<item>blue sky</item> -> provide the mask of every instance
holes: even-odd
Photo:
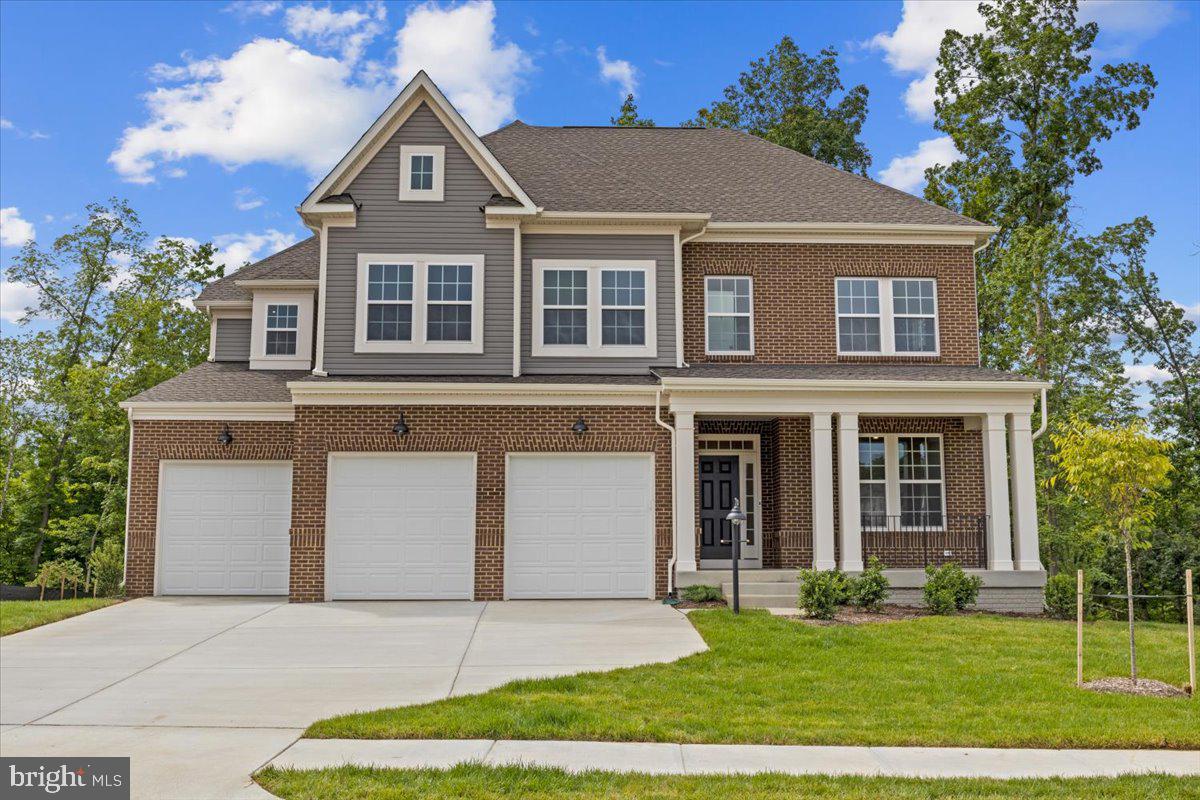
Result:
[[[972,3],[516,3],[52,3],[5,0],[0,7],[0,203],[3,210],[3,264],[31,232],[44,242],[70,228],[86,203],[116,195],[129,198],[152,234],[216,241],[231,264],[262,257],[306,235],[293,210],[323,170],[335,162],[417,68],[425,68],[481,134],[516,117],[533,124],[607,124],[625,90],[635,91],[642,113],[664,124],[677,124],[714,99],[748,64],[788,33],[810,54],[829,44],[839,49],[845,84],[865,83],[872,93],[865,139],[875,159],[870,175],[919,194],[923,167],[950,152],[929,121],[928,75],[943,29],[973,30],[979,23]],[[1092,1],[1081,12],[1102,25],[1097,58],[1146,60],[1160,80],[1157,95],[1140,128],[1099,146],[1105,170],[1081,181],[1075,193],[1076,217],[1091,232],[1145,213],[1158,228],[1149,259],[1170,298],[1200,313],[1200,4]],[[23,297],[21,287],[5,284],[0,324],[8,330]]]

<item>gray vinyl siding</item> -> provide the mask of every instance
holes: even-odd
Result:
[[[251,318],[219,318],[214,321],[216,328],[214,361],[249,361],[251,345]]]
[[[421,106],[345,190],[360,204],[355,228],[330,228],[327,260],[324,370],[332,374],[512,374],[512,341],[513,233],[510,229],[486,230],[481,208],[496,190],[426,104]],[[354,353],[357,264],[357,253],[380,253],[484,254],[483,354]],[[441,145],[445,146],[444,200],[440,202],[399,202],[400,145]]]
[[[652,366],[676,366],[675,310],[674,237],[669,235],[610,235],[526,234],[522,238],[522,371],[529,374],[578,373],[630,373],[645,372]],[[541,322],[534,319],[532,297],[532,263],[534,259],[571,259],[653,259],[656,263],[656,320],[658,345],[657,358],[531,357],[532,326]]]

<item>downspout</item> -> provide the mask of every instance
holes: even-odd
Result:
[[[1047,404],[1047,390],[1044,386],[1041,390],[1041,423],[1037,431],[1032,434],[1032,440],[1035,441],[1046,431],[1048,423]]]
[[[522,273],[523,269],[521,247],[521,227],[519,223],[513,226],[514,238],[513,245],[514,278],[513,285],[513,317],[514,321],[513,338],[512,373],[513,377],[519,377],[521,373],[522,304]]]
[[[707,229],[707,222],[699,231],[686,237],[681,237],[681,231],[675,234],[675,315],[676,345],[677,351],[676,366],[680,368],[689,366],[684,360],[683,326],[684,322],[683,307],[683,281],[682,277],[683,245],[704,234]]]
[[[676,429],[662,418],[661,411],[662,387],[656,391],[655,415],[655,422],[671,433],[671,496],[672,518],[672,547],[671,556],[668,562],[668,596],[674,591],[674,570],[677,559],[677,540],[676,536],[677,522],[677,508],[675,484],[676,456]]]

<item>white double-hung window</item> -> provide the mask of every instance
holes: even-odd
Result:
[[[938,346],[936,280],[923,278],[836,278],[837,352],[842,355],[937,355]]]
[[[655,357],[657,353],[655,298],[655,262],[651,260],[607,260],[533,259],[533,331],[532,352],[533,356]]]
[[[859,437],[859,480],[861,523],[864,530],[897,529],[942,530],[945,520],[945,506],[943,449],[941,436],[933,434],[908,435],[902,433]]]
[[[481,353],[483,348],[483,255],[399,254],[358,254],[355,352]]]
[[[705,320],[706,354],[744,355],[753,355],[753,319],[752,278],[745,276],[710,276],[705,278]]]

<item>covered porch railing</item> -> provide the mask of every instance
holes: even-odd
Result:
[[[861,519],[863,557],[878,556],[888,568],[922,568],[926,566],[955,562],[966,568],[982,568],[986,566],[988,526],[988,514],[970,513],[944,514],[937,512],[911,512],[898,515],[864,514]]]

